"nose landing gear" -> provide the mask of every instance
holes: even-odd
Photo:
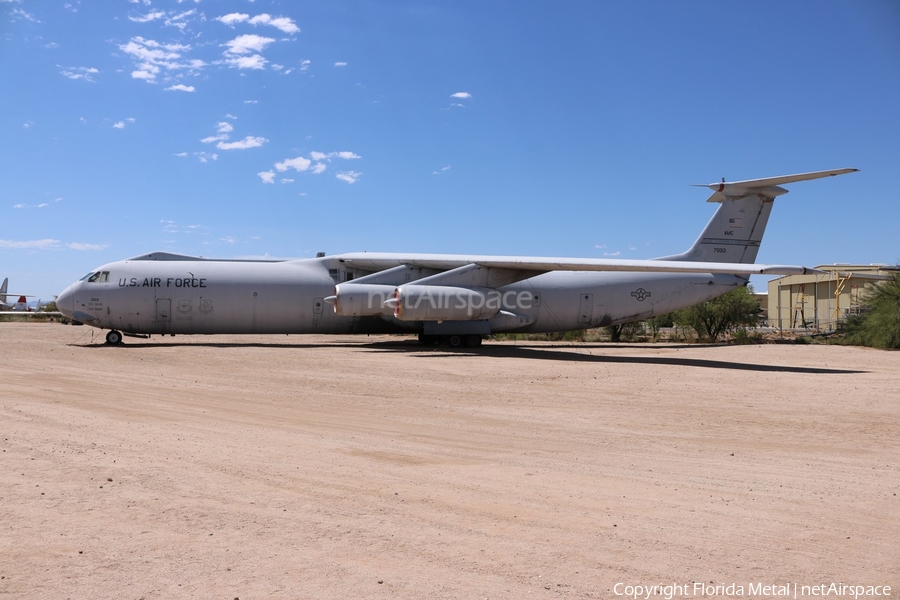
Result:
[[[123,339],[122,333],[116,330],[112,330],[107,333],[106,338],[106,343],[109,345],[117,345],[122,343]]]

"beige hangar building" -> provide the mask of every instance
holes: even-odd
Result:
[[[822,332],[834,331],[839,323],[851,315],[858,314],[865,303],[866,289],[880,281],[890,279],[897,268],[879,264],[866,265],[835,264],[816,266],[818,270],[826,271],[826,274],[784,276],[769,281],[765,312],[769,326],[778,329],[805,329]]]

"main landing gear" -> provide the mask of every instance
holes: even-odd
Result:
[[[419,342],[426,346],[447,345],[454,348],[464,346],[470,348],[479,348],[482,344],[482,336],[477,334],[465,335],[427,335],[422,333],[418,335]]]
[[[122,343],[123,339],[123,334],[116,330],[112,330],[107,333],[106,338],[106,343],[110,345],[117,345]]]

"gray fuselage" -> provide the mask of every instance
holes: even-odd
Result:
[[[423,322],[398,320],[387,310],[382,315],[339,316],[325,300],[335,292],[335,285],[371,274],[347,267],[339,256],[274,262],[200,259],[158,260],[143,257],[106,264],[66,289],[57,300],[59,309],[72,319],[95,327],[139,334],[276,334],[417,333],[423,331]],[[542,274],[496,289],[504,298],[504,307],[531,321],[526,325],[491,322],[490,331],[548,332],[582,329],[643,319],[705,301],[746,283],[743,278],[725,274],[556,271]],[[472,323],[452,321],[439,324],[447,332],[454,332],[454,322],[465,332]]]

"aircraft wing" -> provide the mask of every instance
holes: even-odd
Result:
[[[0,316],[63,316],[62,312],[54,311],[32,311],[20,310],[18,311],[0,311]]]
[[[655,260],[633,260],[543,257],[487,256],[471,256],[428,254],[350,253],[335,257],[349,265],[363,270],[378,271],[403,265],[444,271],[472,264],[487,268],[532,271],[536,274],[554,271],[608,271],[698,273],[719,273],[743,275],[754,275],[765,274],[776,275],[819,274],[825,272],[804,266]]]

